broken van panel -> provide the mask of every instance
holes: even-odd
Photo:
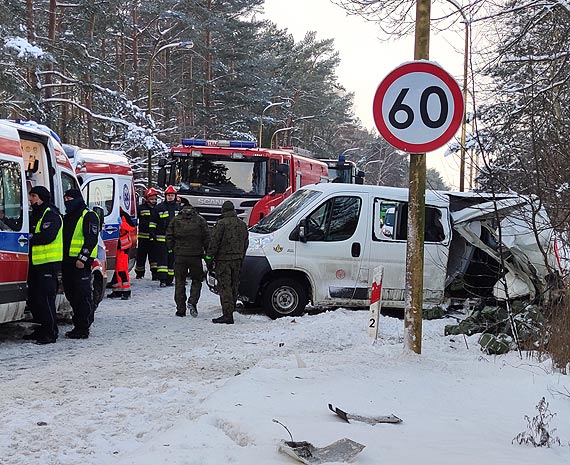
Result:
[[[360,307],[368,305],[370,282],[374,267],[384,265],[383,307],[405,308],[405,268],[408,204],[408,189],[330,183],[308,186],[296,193],[250,230],[250,243],[242,271],[240,295],[246,303],[261,306],[272,317],[300,314],[309,301],[318,306]],[[457,193],[427,191],[426,198],[424,264],[424,304],[426,308],[477,297],[502,299],[528,296],[532,299],[545,289],[548,275],[555,269],[552,232],[547,216],[532,200],[512,194],[494,196],[483,193]],[[502,243],[506,287],[500,278],[501,258],[499,243]],[[391,225],[386,224],[387,211]]]

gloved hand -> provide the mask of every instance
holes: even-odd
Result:
[[[214,271],[215,267],[215,263],[213,257],[207,256],[206,255],[204,259],[207,267],[207,268],[210,273]]]

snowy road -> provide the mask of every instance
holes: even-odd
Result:
[[[118,464],[191,464],[195,465],[296,463],[276,450],[279,440],[289,438],[285,430],[271,421],[275,417],[290,428],[296,440],[308,440],[320,447],[346,436],[367,446],[355,461],[364,464],[394,463],[472,464],[569,464],[570,399],[550,394],[569,386],[568,377],[559,377],[513,355],[500,358],[482,357],[471,339],[467,350],[463,339],[443,338],[444,321],[424,322],[424,354],[420,357],[402,354],[402,321],[383,317],[379,344],[372,346],[366,334],[367,312],[346,310],[273,321],[262,315],[236,315],[236,325],[213,325],[210,320],[219,314],[218,298],[204,289],[197,319],[174,317],[173,288],[160,289],[150,280],[135,281],[131,301],[102,301],[89,340],[72,341],[61,337],[55,345],[40,346],[20,340],[23,331],[20,325],[0,326],[0,406],[3,418],[0,433],[0,465]],[[565,446],[541,450],[512,445],[510,440],[525,428],[524,415],[534,415],[534,407],[544,394],[557,414],[553,423]],[[405,420],[401,425],[346,424],[326,410],[328,401],[359,414],[395,414]],[[62,326],[60,334],[71,328]]]

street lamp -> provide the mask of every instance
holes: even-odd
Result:
[[[267,110],[273,107],[278,106],[283,106],[287,108],[288,108],[292,105],[291,104],[290,100],[284,100],[286,101],[271,103],[263,109],[260,119],[259,126],[259,148],[262,148],[262,139],[263,119],[264,115]]]
[[[347,153],[351,152],[352,151],[360,150],[360,147],[352,147],[354,148],[349,148],[344,150],[341,154],[341,156],[343,156]]]
[[[376,163],[384,162],[386,160],[371,160],[367,162],[366,162],[364,166],[364,171],[366,174],[366,169],[369,164]],[[381,170],[379,170],[377,181],[377,184],[375,185],[379,185],[381,173]]]
[[[149,122],[151,129],[154,125],[152,117],[152,93],[153,71],[153,64],[156,57],[163,51],[170,48],[182,49],[186,49],[188,50],[193,48],[193,41],[179,41],[167,44],[154,51],[149,60],[148,69],[148,82],[147,105],[147,113],[149,117]],[[148,153],[147,167],[148,187],[152,187],[152,149],[149,148]]]
[[[289,131],[289,130],[293,131],[299,129],[291,125],[291,127],[282,128],[275,131],[272,136],[270,142],[270,148],[273,148],[273,142],[276,135],[277,134],[284,131]]]

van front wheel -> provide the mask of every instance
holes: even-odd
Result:
[[[262,297],[263,308],[266,314],[273,319],[288,316],[298,316],[303,312],[308,302],[307,292],[303,285],[294,279],[282,278],[269,283],[263,292]]]

